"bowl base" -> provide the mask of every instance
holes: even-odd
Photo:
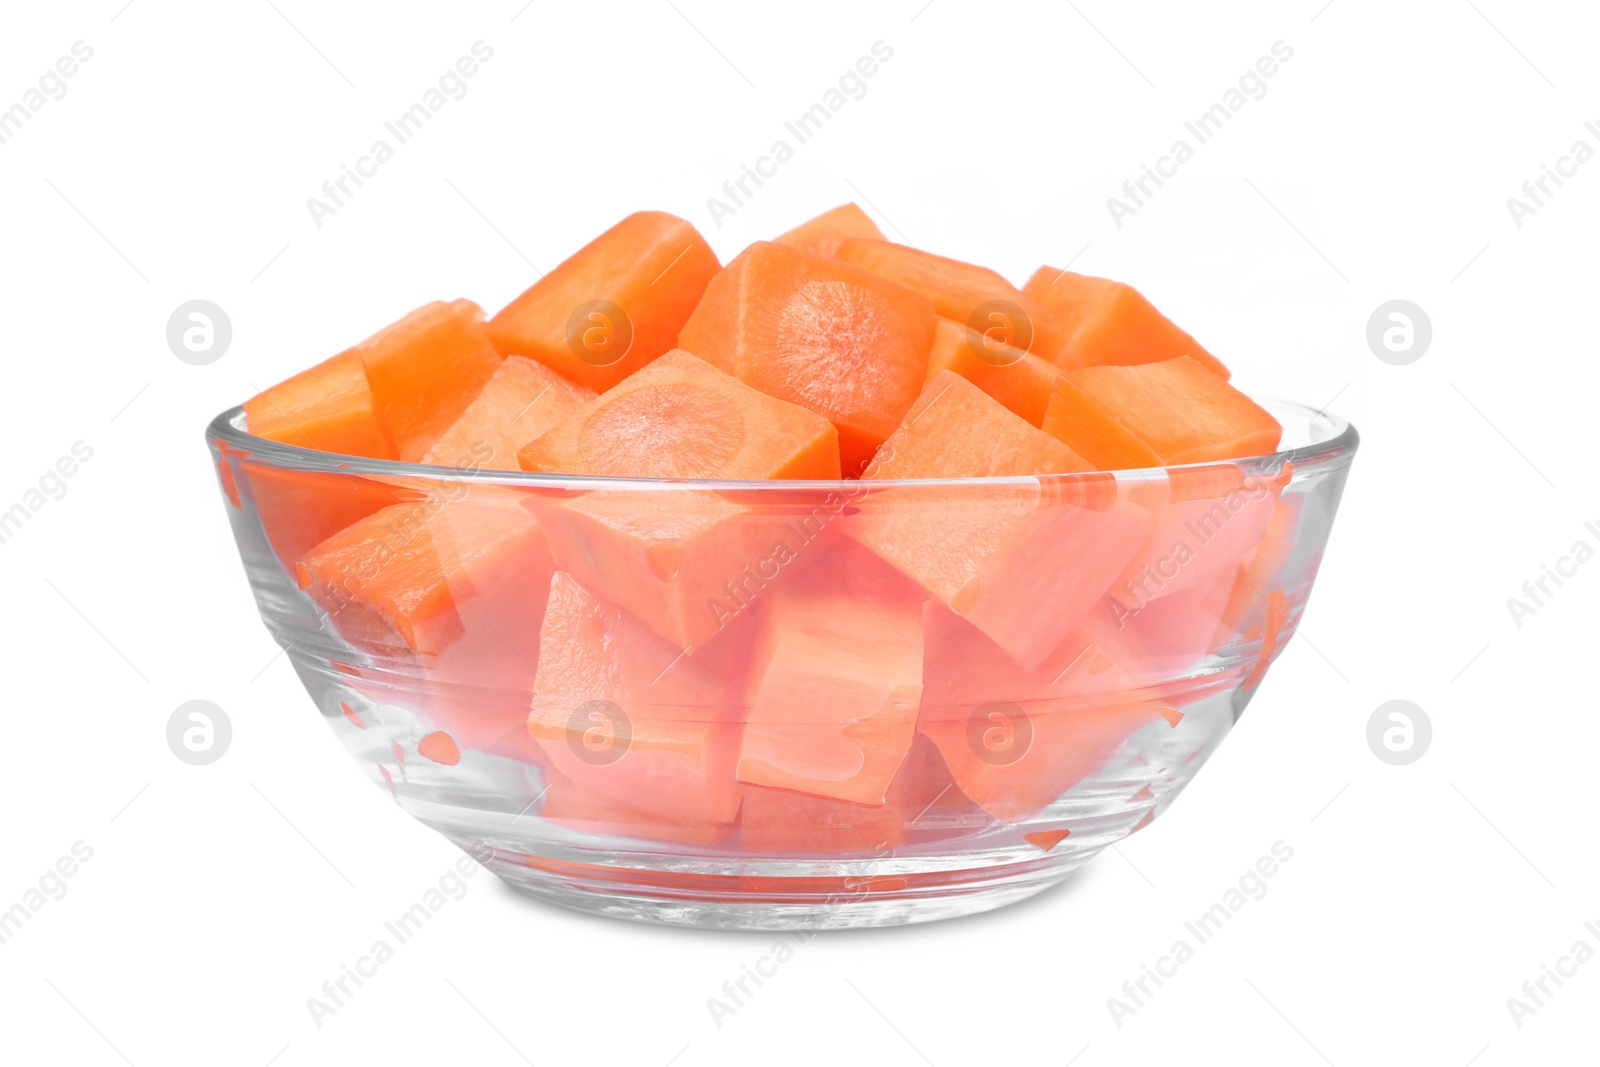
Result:
[[[794,931],[884,927],[951,919],[988,911],[1024,900],[1062,882],[1083,862],[1024,862],[972,869],[972,855],[947,856],[951,869],[849,876],[715,874],[552,860],[496,849],[492,855],[479,855],[480,862],[516,890],[538,900],[590,914],[653,924],[715,930]]]

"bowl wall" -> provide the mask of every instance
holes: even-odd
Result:
[[[334,734],[378,787],[519,889],[557,903],[627,918],[728,928],[819,928],[919,921],[979,911],[1037,893],[1160,814],[1192,778],[1243,711],[1304,612],[1357,442],[1349,425],[1293,404],[1268,404],[1286,427],[1286,451],[1260,460],[1115,474],[903,483],[670,483],[446,469],[328,456],[250,437],[237,410],[218,418],[208,436],[241,556],[262,616]]]

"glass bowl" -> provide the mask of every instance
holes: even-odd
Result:
[[[552,903],[616,917],[713,928],[777,929],[876,926],[960,916],[1015,902],[1047,888],[1165,811],[1223,739],[1296,629],[1318,569],[1358,438],[1348,422],[1294,403],[1263,402],[1285,426],[1284,451],[1246,461],[1110,473],[943,481],[710,482],[540,475],[466,467],[446,468],[318,453],[249,435],[240,408],[220,415],[207,430],[230,521],[260,613],[332,731],[375,785],[519,890]]]

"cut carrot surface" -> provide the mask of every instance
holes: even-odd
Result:
[[[961,376],[946,370],[928,381],[903,422],[881,448],[864,474],[863,479],[942,479],[1087,472],[1095,469],[1060,441],[1026,423]]]
[[[342,636],[363,649],[406,648],[429,656],[442,653],[475,626],[476,615],[491,596],[505,594],[500,587],[514,580],[539,586],[552,567],[543,536],[531,515],[508,498],[491,503],[417,501],[389,506],[350,526],[307,553],[296,568],[297,583],[319,601]]]
[[[1223,614],[1224,622],[1237,629],[1243,630],[1252,607],[1260,602],[1266,591],[1281,585],[1281,573],[1293,551],[1303,500],[1299,495],[1283,495],[1278,498],[1260,542],[1238,571]]]
[[[419,501],[388,507],[358,522],[310,552],[296,570],[299,583],[328,612],[329,620],[344,639],[380,666],[402,662],[425,677],[422,711],[460,746],[522,756],[526,748],[526,710],[533,691],[543,599],[553,567],[545,540],[534,519],[509,496],[484,488],[464,502]]]
[[[738,769],[739,781],[866,805],[880,805],[911,744],[922,691],[921,598],[915,587],[858,546],[846,541],[771,590],[762,599],[754,663],[758,678],[744,733]]]
[[[1230,376],[1226,366],[1170,321],[1131,285],[1041,266],[1022,289],[1053,323],[1058,346],[1038,353],[1069,370],[1090,366],[1143,364],[1188,356],[1225,380]]]
[[[1124,623],[1124,617],[1104,604],[1095,606],[1037,666],[1024,668],[972,624],[936,601],[924,605],[923,629],[926,660],[923,676],[925,689],[919,723],[968,720],[978,707],[1000,696],[1023,707],[1061,708],[1139,702],[1149,698],[1159,677],[1152,667],[1150,652],[1139,633]]]
[[[952,371],[971,382],[1009,410],[1035,427],[1041,426],[1056,378],[1063,372],[1050,362],[951,320],[940,318],[937,323],[933,345],[929,358],[928,377],[930,381],[943,371]]]
[[[895,487],[863,497],[844,529],[947,606],[967,618],[1028,667],[1040,662],[1109,586],[1148,534],[1152,519],[1107,476],[1090,474],[1065,483],[1032,481],[1021,484]],[[1054,449],[1038,431],[956,375],[946,372],[929,385],[906,421],[881,451],[864,481],[901,477],[958,478],[1084,471],[1088,466],[1069,449]]]
[[[883,234],[859,206],[852,202],[832,209],[775,238],[777,242],[792,246],[815,255],[832,256],[842,241],[851,238],[883,239]]]
[[[213,446],[213,462],[218,475],[219,485],[232,508],[236,510],[242,510],[244,505],[244,497],[241,491],[241,479],[237,474],[232,457],[245,458],[250,454],[244,450],[230,449],[225,440],[217,439]]]
[[[244,457],[236,461],[250,500],[254,501],[264,535],[282,567],[292,575],[298,562],[313,548],[380,509],[400,503],[412,496],[402,488],[384,481],[344,471],[299,470],[273,464],[254,457]]]
[[[395,444],[380,420],[362,361],[354,351],[346,351],[261,392],[244,404],[250,434],[298,446],[333,453],[384,459],[396,458]]]
[[[1280,423],[1251,399],[1187,356],[1161,362],[1127,366],[1102,366],[1067,372],[1056,382],[1043,427],[1102,470],[1196,463],[1256,456],[1274,452],[1282,435]]]
[[[524,470],[657,478],[734,479],[830,479],[839,477],[838,437],[829,421],[799,406],[763,394],[688,353],[675,350],[577,410],[544,435],[523,448],[519,459]]]
[[[489,341],[481,308],[469,300],[428,304],[351,349],[363,362],[378,417],[394,441],[397,459],[417,462],[461,414],[501,364],[501,358]]]
[[[1218,575],[1233,575],[1265,536],[1282,484],[1278,479],[1248,472],[1230,463],[1212,467],[1178,468],[1165,473],[1168,495],[1157,511],[1153,532],[1109,592],[1126,608],[1136,609],[1154,600],[1215,581]]]
[[[705,240],[689,222],[661,211],[644,211],[628,216],[540,279],[493,318],[488,331],[503,354],[529,356],[590,389],[602,392],[676,346],[679,333],[720,264]]]
[[[641,811],[612,795],[604,788],[597,788],[571,780],[558,770],[548,770],[539,814],[544,820],[578,833],[713,847],[732,836],[737,827],[737,823],[703,818],[691,821],[669,809],[664,814],[659,808]]]
[[[1046,707],[1019,714],[1015,706],[995,705],[969,723],[932,723],[923,728],[940,752],[961,792],[1002,822],[1017,823],[1039,814],[1087,777],[1099,771],[1134,733],[1163,719],[1160,705],[1136,703],[1056,710]]]
[[[1197,683],[1190,677],[1195,664],[1237,639],[1238,634],[1221,621],[1235,577],[1234,573],[1218,573],[1203,582],[1128,609],[1119,604],[1112,609],[1124,631],[1137,640],[1149,658],[1152,677],[1163,682],[1162,696],[1180,706],[1209,691],[1216,680],[1208,677]]]
[[[748,628],[690,657],[624,611],[592,596],[567,575],[556,572],[541,629],[538,678],[526,726],[558,772],[591,796],[605,796],[631,810],[704,830],[733,820],[739,804],[739,788],[733,773],[739,750],[739,721],[747,690]]]
[[[816,795],[749,785],[744,787],[740,818],[740,845],[745,851],[828,855],[857,854],[883,857],[915,838],[936,837],[939,817],[966,804],[932,742],[919,735],[912,738],[911,749],[888,788],[884,805],[867,806]]]
[[[1025,667],[1038,666],[1104,594],[1148,536],[1152,519],[1133,494],[1109,487],[1109,498],[1084,499],[1085,486],[1059,486],[1047,480],[1022,484],[890,488],[862,498],[844,529],[951,609],[974,624]]]
[[[756,242],[713,280],[679,338],[679,345],[758,390],[809,409],[829,419],[838,430],[843,471],[857,476],[915,399],[924,381],[935,321],[932,305],[919,295],[861,269],[773,242]]]
[[[744,613],[781,571],[806,553],[816,534],[794,518],[737,502],[719,493],[679,490],[670,493],[605,491],[573,497],[531,498],[529,503],[548,532],[557,562],[584,586],[629,611],[667,641],[680,648],[699,648]]]
[[[1102,607],[1094,611],[1037,667],[1025,671],[974,628],[937,603],[925,607],[925,695],[917,730],[935,743],[961,791],[1001,821],[1016,822],[1037,814],[1086,776],[1097,771],[1132,733],[1163,718],[1173,722],[1178,715],[1158,702],[1149,654],[1142,641]]]
[[[1053,325],[1025,293],[993,270],[888,241],[854,238],[840,242],[834,256],[921,294],[931,300],[940,316],[973,328],[989,337],[991,342],[1038,353],[1054,351],[1058,344]]]
[[[470,404],[421,460],[425,463],[481,469],[520,470],[517,455],[521,447],[534,440],[596,396],[592,390],[567,380],[542,364],[523,357],[513,356],[506,358]]]

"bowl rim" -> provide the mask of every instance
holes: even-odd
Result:
[[[1042,481],[1064,485],[1080,482],[1165,478],[1167,472],[1230,466],[1274,476],[1292,462],[1294,479],[1347,466],[1360,446],[1360,435],[1350,419],[1297,401],[1252,397],[1276,416],[1293,415],[1318,438],[1305,444],[1255,456],[1159,467],[1036,475],[925,479],[750,480],[730,479],[652,478],[534,472],[447,466],[330,453],[254,435],[243,428],[244,410],[241,404],[219,413],[206,427],[207,444],[222,443],[222,452],[262,459],[290,469],[337,474],[424,479],[453,482],[467,480],[493,485],[591,490],[677,490],[782,492],[807,491],[860,492],[862,488],[985,486],[1036,486]],[[1325,426],[1324,436],[1317,437],[1318,424]]]

